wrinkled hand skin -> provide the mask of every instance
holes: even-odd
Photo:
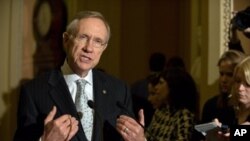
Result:
[[[121,135],[125,141],[145,141],[144,129],[139,125],[136,120],[130,117],[125,115],[122,115],[117,118],[116,130],[121,134]],[[139,113],[139,121],[144,127],[144,117],[143,110],[140,110]],[[125,131],[126,127],[129,130]]]
[[[56,119],[54,119],[57,110],[55,106],[53,106],[53,108],[48,115],[44,121],[44,130],[43,134],[41,138],[42,141],[68,141],[77,133],[78,129],[78,123],[79,123],[75,118],[70,115],[67,114],[63,115]]]

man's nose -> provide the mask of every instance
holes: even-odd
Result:
[[[83,48],[84,48],[84,50],[88,52],[92,52],[93,50],[93,41],[90,39],[86,41],[86,43]]]

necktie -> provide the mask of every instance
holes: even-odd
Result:
[[[88,141],[91,141],[93,126],[93,112],[91,108],[87,105],[88,100],[87,96],[85,92],[85,86],[87,82],[87,81],[83,79],[80,79],[76,81],[77,86],[77,90],[75,103],[77,111],[82,113],[81,123]]]

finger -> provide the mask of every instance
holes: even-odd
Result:
[[[118,121],[118,125],[120,125],[120,129],[122,130],[126,127],[133,131],[134,131],[138,130],[138,126],[142,127],[143,129],[144,127],[145,126],[141,124],[140,121],[136,121],[136,120],[130,117],[125,115],[121,115],[118,120],[117,123]]]
[[[122,120],[118,118],[117,120],[116,129],[122,136],[125,141],[128,139],[126,139],[128,135],[125,131],[126,130],[124,129],[128,127],[124,126],[124,124],[122,124],[120,120]],[[119,120],[119,121],[118,122],[118,120]]]
[[[69,139],[70,137],[70,133],[72,129],[72,125],[71,116],[68,116],[68,120],[66,121],[69,121],[69,125],[66,126],[66,128],[68,131],[67,136],[65,140],[66,141],[71,140]]]
[[[121,115],[117,121],[118,122],[118,126],[119,124],[121,128],[119,129],[123,130],[125,126],[126,127],[130,127],[134,124],[136,124],[136,121],[132,118],[128,116],[124,115]]]
[[[120,116],[117,120],[116,128],[117,130],[120,134],[124,134],[123,130],[127,127],[126,126],[125,124],[126,124],[123,116]]]
[[[118,131],[122,131],[123,128],[121,128],[125,125],[123,123],[125,122],[119,117],[117,120],[117,122],[116,127]]]
[[[60,117],[54,121],[56,125],[58,125],[61,129],[61,130],[65,131],[64,130],[68,131],[70,126],[71,126],[71,116],[69,115],[64,115]]]
[[[63,115],[55,120],[55,122],[59,125],[63,125],[68,126],[69,125],[71,121],[70,122],[71,115],[66,114],[64,115]]]
[[[242,125],[250,125],[250,122],[247,121],[241,124]]]
[[[228,133],[224,134],[225,137],[229,137],[230,135],[230,133]]]
[[[66,140],[68,141],[72,139],[73,135],[74,137],[77,132],[79,128],[77,125],[76,127],[71,130],[70,131],[70,132]]]
[[[48,122],[49,122],[53,120],[57,110],[56,106],[53,106],[52,110],[50,112],[47,116],[45,120],[44,121],[45,126]]]
[[[143,109],[140,109],[138,114],[139,116],[139,121],[141,125],[145,126],[144,116],[144,112]]]
[[[135,119],[129,116],[125,115],[120,115],[119,119],[122,124],[125,124],[126,121],[126,123],[129,122],[135,122]]]
[[[214,121],[217,125],[217,126],[221,127],[222,125],[222,124],[216,117]]]
[[[243,31],[249,33],[250,32],[250,28],[247,28]]]
[[[68,135],[69,131],[71,122],[70,120],[71,116],[69,115],[62,115],[64,116],[60,116],[59,118],[53,120],[53,122],[51,122],[53,127],[54,128],[59,131],[65,136],[65,139]]]
[[[78,125],[79,124],[78,120],[76,120],[73,116],[71,119],[71,123],[70,127],[71,125],[70,130],[68,136],[66,140],[70,140],[77,132],[79,128]]]
[[[59,130],[64,137],[64,139],[65,141],[68,140],[71,129],[71,116],[69,115],[64,115],[55,120],[54,121],[53,123],[57,126]]]

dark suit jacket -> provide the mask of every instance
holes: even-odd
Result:
[[[21,88],[18,111],[18,122],[17,128],[14,139],[16,141],[37,141],[41,136],[43,132],[44,125],[44,120],[48,114],[52,110],[52,106],[55,105],[57,108],[56,118],[64,114],[69,114],[75,117],[80,121],[77,113],[75,105],[69,92],[68,87],[60,70],[53,70],[29,82]],[[93,70],[93,78],[94,100],[95,113],[94,122],[93,141],[118,141],[123,139],[121,137],[115,128],[117,116],[124,113],[125,111],[117,105],[117,101],[125,105],[129,110],[132,114],[132,103],[130,94],[127,85],[123,82],[101,71]],[[79,124],[79,129],[76,135],[72,139],[72,141],[87,141],[83,130],[81,124]]]

